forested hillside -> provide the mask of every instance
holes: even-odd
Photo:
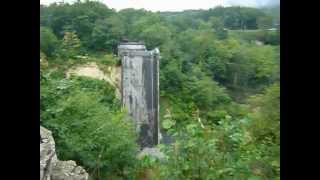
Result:
[[[102,3],[94,1],[78,2],[73,4],[63,3],[40,7],[40,73],[41,96],[40,109],[41,125],[52,131],[56,142],[57,154],[61,160],[74,160],[85,168],[93,179],[154,179],[169,180],[196,179],[203,180],[207,179],[268,180],[280,179],[280,50],[280,29],[273,30],[279,22],[279,17],[263,9],[240,7],[218,7],[207,10],[200,10],[177,12],[152,12],[141,9],[125,9],[118,12]],[[109,67],[122,66],[116,54],[118,44],[123,39],[134,41],[144,41],[148,49],[159,48],[161,56],[160,65],[160,118],[162,131],[172,137],[174,143],[158,145],[160,149],[167,157],[161,161],[148,157],[137,160],[138,147],[134,130],[125,109],[122,110],[120,101],[115,94],[116,87],[105,81],[87,77],[74,76],[66,77],[67,70],[77,65],[93,62],[108,75]]]

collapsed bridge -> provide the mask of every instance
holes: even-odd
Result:
[[[142,148],[156,146],[159,142],[159,62],[160,56],[159,51],[157,48],[151,51],[148,51],[143,43],[139,42],[127,42],[118,44],[118,55],[121,59],[122,67],[121,81],[122,83],[121,91],[122,103],[127,109],[135,124],[136,130],[139,134],[138,142]]]

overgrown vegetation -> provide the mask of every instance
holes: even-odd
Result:
[[[235,179],[241,180],[280,179],[279,153],[280,137],[280,77],[279,30],[268,30],[276,27],[275,23],[279,23],[278,16],[270,16],[270,10],[240,7],[218,7],[213,9],[177,12],[163,12],[155,13],[143,10],[125,9],[118,12],[97,1],[80,1],[73,4],[61,3],[40,7],[40,44],[41,124],[51,130],[55,139],[59,158],[64,159],[73,159],[86,168],[93,179],[109,179],[113,178],[130,179]],[[140,160],[136,158],[138,151],[135,132],[130,120],[114,93],[115,89],[108,82],[82,77],[66,78],[65,73],[73,65],[95,61],[103,71],[107,72],[107,67],[116,65],[120,62],[115,57],[117,45],[123,37],[132,40],[143,40],[149,49],[159,46],[162,58],[160,64],[161,125],[163,130],[172,136],[174,142],[169,145],[159,145],[167,158],[163,161],[158,161],[148,157]]]

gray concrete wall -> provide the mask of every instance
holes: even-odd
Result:
[[[159,63],[159,51],[147,51],[143,44],[126,43],[118,45],[118,53],[121,58],[122,64],[122,103],[127,108],[130,115],[134,121],[139,137],[138,141],[142,148],[147,147],[152,147],[159,143],[159,120],[158,116],[159,112]]]

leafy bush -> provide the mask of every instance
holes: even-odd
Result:
[[[215,123],[202,125],[197,121],[197,117],[190,119],[184,123],[175,120],[173,110],[171,116],[167,116],[163,121],[163,127],[172,135],[175,140],[173,144],[163,147],[163,151],[167,154],[167,162],[155,164],[153,166],[160,166],[160,171],[161,179],[279,179],[280,171],[279,161],[280,157],[279,147],[280,143],[279,127],[280,123],[279,108],[279,84],[274,84],[266,89],[263,93],[249,98],[249,106],[242,107],[242,106],[235,104],[220,107],[216,110],[209,112],[207,118],[213,118]],[[218,110],[223,107],[226,110]]]
[[[135,131],[126,113],[121,110],[119,101],[114,97],[114,88],[102,81],[86,78],[60,79],[53,79],[49,76],[41,85],[41,114],[42,124],[53,132],[56,143],[58,157],[62,159],[71,159],[75,160],[86,168],[92,176],[98,176],[105,177],[111,174],[115,174],[123,177],[127,176],[136,161],[135,156],[137,152],[136,138]]]

